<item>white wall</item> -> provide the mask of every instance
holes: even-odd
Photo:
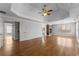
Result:
[[[69,25],[71,27],[71,31],[69,32],[65,32],[61,31],[61,25],[63,24],[56,24],[55,26],[55,23],[52,27],[52,35],[56,35],[69,36],[75,36],[76,34],[76,27],[75,29],[76,26],[75,25],[77,24],[73,23],[68,23],[64,25]]]
[[[2,45],[3,41],[3,22],[1,17],[0,19],[0,48],[1,48],[3,44]]]
[[[21,41],[26,40],[27,40],[40,37],[42,36],[42,28],[41,24],[29,21],[22,21],[20,24],[20,37]]]

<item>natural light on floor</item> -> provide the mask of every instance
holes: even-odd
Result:
[[[57,37],[57,44],[61,46],[68,47],[72,47],[73,45],[72,39],[63,37]]]

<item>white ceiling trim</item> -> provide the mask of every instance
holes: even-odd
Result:
[[[76,18],[72,18],[70,17],[62,20],[51,22],[47,23],[50,25],[57,24],[64,24],[69,23],[76,22],[75,19]]]

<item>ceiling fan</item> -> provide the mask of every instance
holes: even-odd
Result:
[[[39,13],[42,13],[42,16],[47,16],[52,14],[50,13],[54,10],[50,9],[48,11],[47,5],[44,5],[42,9],[42,12]]]

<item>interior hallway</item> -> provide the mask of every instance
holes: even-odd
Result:
[[[5,56],[9,55],[12,55],[17,56],[15,55],[20,56],[18,55],[23,56],[48,56],[46,55],[50,56],[54,56],[52,55],[57,56],[68,56],[72,55],[70,56],[75,55],[79,55],[79,46],[78,41],[74,38],[76,37],[68,37],[62,36],[64,37],[60,36],[58,36],[52,35],[54,36],[47,37],[46,41],[45,39],[45,44],[43,44],[41,38],[38,38],[30,40],[23,41],[19,42],[17,41],[13,41],[9,44],[6,43],[9,41],[4,42],[5,46],[4,44],[4,48],[1,48],[0,51],[0,55],[4,55],[2,56],[7,55]],[[10,39],[12,37],[7,36],[6,39]]]

